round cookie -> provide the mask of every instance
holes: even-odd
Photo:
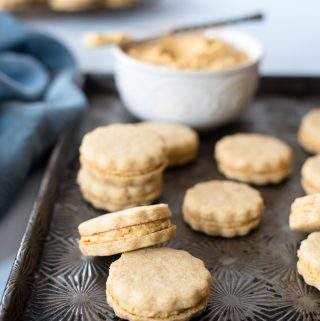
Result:
[[[138,124],[140,128],[146,128],[155,132],[163,138],[167,150],[168,156],[168,166],[172,166],[181,165],[185,164],[195,159],[197,155],[199,144],[199,138],[197,132],[191,128],[187,126],[179,124],[174,123],[156,122],[143,122]]]
[[[59,11],[68,11],[72,12],[75,11],[82,11],[94,8],[98,6],[100,1],[96,0],[48,0],[48,5],[49,5],[51,9]]]
[[[77,181],[82,191],[86,191],[95,196],[102,199],[123,202],[130,202],[136,199],[140,199],[152,194],[160,195],[162,188],[162,175],[159,174],[155,179],[144,184],[138,185],[129,185],[120,186],[104,182],[103,179],[96,178],[96,176],[85,169],[81,168],[78,174]]]
[[[242,236],[247,234],[259,225],[261,218],[261,214],[264,207],[264,202],[259,192],[251,187],[245,184],[227,181],[222,181],[214,180],[197,184],[186,192],[183,204],[183,217],[186,223],[190,225],[193,230],[205,232],[207,235],[229,237]]]
[[[87,202],[91,204],[96,208],[102,210],[110,211],[110,212],[123,210],[138,206],[149,205],[153,203],[155,199],[160,198],[161,190],[150,193],[150,194],[130,199],[130,201],[124,199],[122,200],[114,200],[110,198],[103,197],[95,195],[91,192],[85,189],[80,187],[81,192],[83,197]]]
[[[320,245],[319,247],[320,241],[320,232],[315,232],[310,234],[306,240],[302,241],[301,245],[298,251],[298,260],[297,264],[298,272],[303,278],[306,283],[317,288],[320,291]]]
[[[286,143],[276,138],[259,134],[240,133],[238,134],[223,137],[215,146],[215,156],[218,165],[218,169],[228,178],[250,183],[261,185],[272,183],[278,183],[283,180],[291,174],[293,165],[292,162],[292,150]]]
[[[151,321],[155,320],[168,321],[186,321],[202,313],[205,309],[208,301],[212,279],[210,272],[205,268],[204,264],[201,260],[194,257],[187,252],[168,248],[149,248],[122,254],[120,259],[111,264],[107,281],[107,287],[106,292],[108,304],[112,307],[116,315],[121,318],[131,321]]]
[[[0,0],[0,8],[1,10],[16,11],[23,9],[33,4],[34,4],[35,1],[31,0]]]
[[[298,132],[298,140],[301,146],[307,151],[315,154],[320,153],[320,108],[309,111],[303,118]]]
[[[161,137],[152,131],[128,124],[117,124],[97,128],[85,135],[80,146],[80,162],[99,176],[117,175],[122,176],[134,176],[144,174],[162,167],[166,164],[167,160],[165,146]]]
[[[313,194],[320,193],[320,155],[316,155],[307,159],[303,165],[302,168],[301,172],[302,176],[301,182],[304,190],[307,194]]]
[[[289,218],[289,224],[291,229],[295,231],[305,232],[309,232],[320,231],[320,194],[315,194],[313,195],[309,195],[295,199],[291,207],[291,212]]]
[[[94,176],[96,180],[103,184],[108,184],[121,187],[134,186],[140,186],[144,184],[149,184],[159,180],[159,177],[162,177],[165,166],[160,167],[154,170],[147,173],[133,176],[115,175],[99,175],[96,171],[92,171],[92,169],[86,165],[82,163],[81,169],[82,169]]]
[[[172,214],[167,204],[156,204],[158,205],[136,207],[109,214],[102,215],[93,219],[84,222],[79,225],[78,229],[81,237],[79,246],[82,253],[89,256],[107,256],[129,251],[158,244],[168,240],[174,236],[176,231],[176,226],[172,224],[170,219]]]

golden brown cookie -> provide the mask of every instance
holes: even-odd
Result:
[[[172,214],[167,204],[159,204],[157,205],[136,207],[113,213],[100,216],[82,223],[79,226],[79,232],[81,236],[80,243],[80,249],[83,254],[90,256],[107,256],[116,254],[154,245],[168,240],[175,235],[176,226],[172,224],[170,218]]]
[[[69,12],[77,11],[81,11],[90,9],[95,8],[99,5],[99,1],[97,0],[48,0],[48,5],[49,5],[51,9],[59,11],[71,11]]]
[[[291,229],[295,231],[305,232],[309,232],[320,231],[320,194],[315,194],[313,195],[309,195],[295,199],[291,207],[291,211],[289,219],[289,224]]]
[[[139,321],[143,320],[148,321],[158,320],[165,321],[188,321],[193,317],[201,314],[205,309],[208,301],[212,279],[210,272],[206,269],[204,263],[200,260],[192,256],[188,252],[167,248],[149,248],[122,254],[120,259],[111,264],[107,281],[107,287],[106,292],[108,304],[112,307],[116,315],[121,318],[131,321]]]
[[[103,178],[101,179],[97,178],[94,174],[83,168],[81,168],[79,172],[77,177],[77,181],[81,189],[82,190],[94,195],[98,198],[104,199],[107,201],[109,200],[121,202],[131,202],[136,199],[140,199],[148,196],[148,195],[156,193],[158,196],[161,192],[162,188],[162,175],[159,174],[155,179],[139,185],[133,185],[129,184],[121,186],[122,185],[115,185],[111,183],[105,182]]]
[[[146,195],[138,197],[132,198],[129,200],[124,199],[120,200],[119,199],[115,200],[111,198],[108,198],[95,195],[91,192],[81,187],[80,188],[81,192],[84,199],[95,207],[95,208],[112,212],[130,208],[133,207],[152,204],[156,199],[158,199],[161,193],[161,190],[155,191]]]
[[[313,194],[320,193],[320,155],[316,155],[307,159],[303,165],[302,168],[301,172],[302,176],[301,182],[305,192],[308,194]]]
[[[215,146],[215,156],[219,169],[226,177],[254,184],[261,185],[272,183],[278,183],[283,180],[291,174],[293,165],[292,162],[292,150],[286,143],[276,138],[259,134],[242,133],[223,137]]]
[[[167,161],[165,146],[161,137],[152,131],[129,124],[116,124],[108,126],[99,127],[88,133],[84,137],[80,149],[80,159],[83,164],[101,176],[115,175],[124,176],[133,176],[145,174],[162,167]]]
[[[16,11],[27,8],[29,6],[33,4],[34,4],[35,1],[31,0],[0,0],[0,9],[3,10],[12,11]]]
[[[306,283],[317,288],[320,291],[320,245],[319,247],[320,241],[320,232],[315,232],[310,234],[306,240],[302,241],[300,248],[298,251],[298,261],[297,266],[299,274],[302,276]]]
[[[82,194],[85,200],[91,203],[94,207],[110,211],[115,211],[141,205],[146,205],[150,204],[160,196],[162,189],[162,174],[167,162],[167,158],[165,146],[162,138],[152,131],[129,124],[116,124],[97,128],[84,136],[80,148],[80,159],[81,167],[77,179]]]
[[[140,127],[148,129],[153,131],[163,138],[167,150],[168,156],[168,166],[172,166],[181,165],[185,164],[195,159],[197,155],[199,144],[199,138],[197,132],[191,128],[187,126],[181,124],[160,122],[143,122],[138,124]]]
[[[251,230],[255,228],[259,225],[264,204],[263,200],[259,192],[251,187],[245,184],[226,181],[220,181],[214,180],[196,184],[195,186],[187,190],[183,204],[183,216],[186,223],[190,225],[192,229],[203,232],[209,235],[228,237],[240,236],[248,234]]]
[[[303,118],[298,132],[298,139],[301,146],[307,151],[315,154],[320,153],[320,108],[309,111]]]

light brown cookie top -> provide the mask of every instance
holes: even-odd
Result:
[[[263,172],[277,170],[291,166],[292,158],[292,150],[286,143],[276,138],[260,134],[241,133],[223,137],[220,141],[218,141],[215,147],[215,156],[218,162],[220,162],[229,167],[234,169],[245,170],[249,170],[257,172]]]
[[[81,236],[85,236],[122,228],[136,225],[167,218],[170,218],[172,214],[167,204],[159,204],[155,205],[145,206],[136,207],[108,214],[102,215],[84,222],[80,224],[78,229]]]
[[[143,174],[163,166],[167,159],[165,147],[163,140],[159,135],[149,130],[128,124],[115,124],[109,126],[99,127],[88,133],[84,137],[80,146],[81,162],[94,170],[103,173],[108,173],[111,175],[136,175]]]
[[[305,180],[317,189],[319,189],[319,193],[320,191],[320,154],[312,157],[309,157],[305,162],[302,167],[301,173],[304,180]]]
[[[213,181],[202,182],[187,190],[184,200],[183,209],[191,215],[199,217],[201,219],[225,224],[227,223],[244,222],[259,216],[264,206],[263,200],[259,192],[253,188],[245,184],[228,181],[211,180]]]
[[[320,108],[314,109],[310,111],[303,117],[298,133],[298,139],[303,148],[312,153],[320,153]]]
[[[320,194],[316,194],[312,195],[309,195],[295,199],[291,207],[291,213],[289,219],[289,224],[291,229],[296,231],[307,232],[320,231]]]
[[[111,264],[107,284],[107,292],[123,306],[128,310],[134,311],[141,317],[161,315],[168,315],[189,309],[204,301],[208,296],[212,280],[210,273],[205,267],[202,261],[194,257],[187,252],[168,248],[148,248],[132,252],[122,254],[120,259]]]
[[[166,148],[167,148],[169,165],[174,165],[183,164],[195,158],[198,150],[199,138],[197,132],[191,128],[182,124],[161,122],[143,122],[138,124],[139,127],[146,128],[155,132],[161,136],[164,140]]]
[[[312,130],[319,132],[320,128],[320,108],[316,108],[318,109],[313,109],[306,114],[303,119],[303,123],[308,125],[308,127]]]
[[[306,265],[313,269],[320,271],[320,232],[314,232],[309,235],[307,239],[301,242],[301,245],[298,251],[298,258]]]

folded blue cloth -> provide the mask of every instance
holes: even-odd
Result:
[[[31,168],[39,159],[56,141],[65,128],[78,119],[86,105],[86,99],[84,95],[74,82],[76,66],[73,56],[62,44],[50,37],[29,31],[10,16],[4,13],[0,13],[0,214],[4,212],[5,207],[12,201],[12,196],[22,184]]]

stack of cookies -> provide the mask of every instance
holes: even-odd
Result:
[[[100,216],[79,224],[80,242],[80,250],[84,255],[93,256],[107,256],[122,253],[121,257],[111,264],[106,285],[106,295],[107,301],[118,317],[131,321],[187,321],[203,312],[206,308],[210,294],[210,289],[212,282],[212,277],[202,261],[192,256],[189,252],[164,247],[158,248],[151,248],[151,246],[167,241],[175,235],[176,227],[171,221],[171,212],[167,204],[154,205],[138,207]]]
[[[80,159],[81,167],[77,179],[81,191],[84,198],[96,208],[114,211],[136,206],[150,204],[161,195],[162,187],[162,175],[167,163],[166,149],[162,138],[152,131],[132,125],[124,124],[116,124],[108,126],[99,127],[88,133],[84,137],[80,149]]]

